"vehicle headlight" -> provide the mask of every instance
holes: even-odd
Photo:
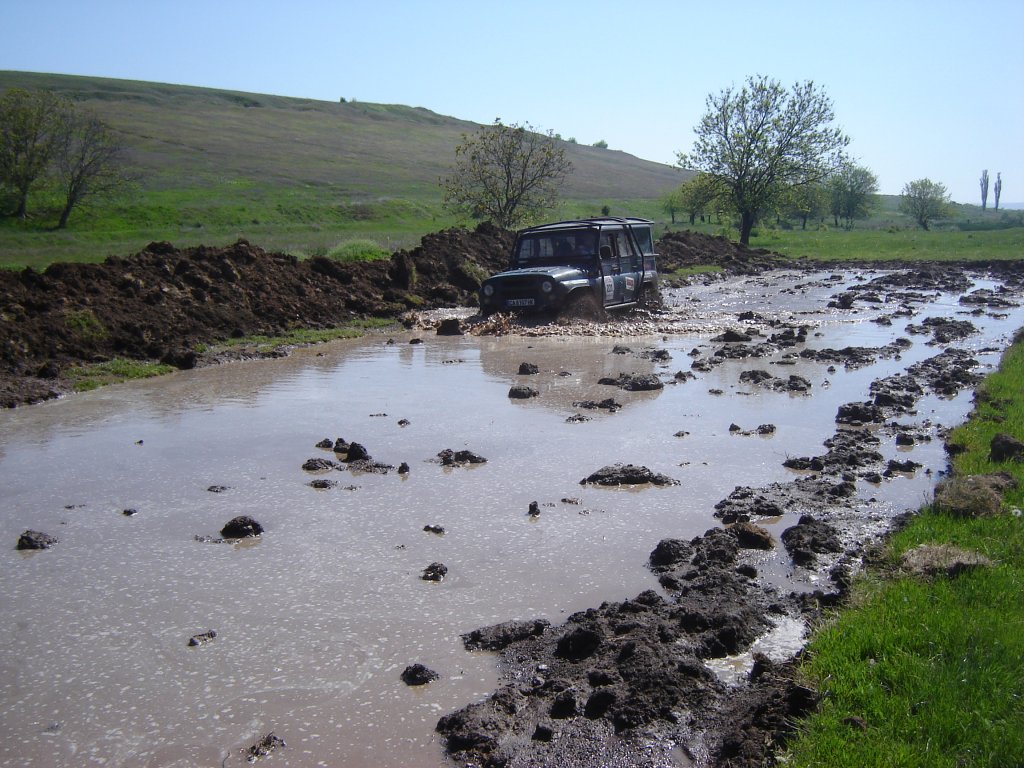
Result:
[[[553,289],[553,285],[550,281],[544,280],[541,285],[541,289],[545,294],[550,293]]]
[[[494,293],[494,286],[490,284],[483,285],[483,294],[487,297],[491,297]]]

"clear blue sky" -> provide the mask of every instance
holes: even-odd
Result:
[[[979,178],[983,169],[1003,173],[1003,203],[1024,202],[1024,0],[955,1],[943,0],[769,2],[567,1],[364,0],[265,2],[259,0],[0,0],[0,69],[112,77],[330,100],[346,99],[417,106],[475,122],[524,122],[589,144],[598,140],[643,158],[672,164],[677,152],[689,150],[708,95],[759,73],[788,85],[808,79],[823,87],[833,102],[838,123],[852,139],[851,154],[878,176],[882,193],[898,194],[906,182],[925,177],[945,184],[956,202],[980,203]]]

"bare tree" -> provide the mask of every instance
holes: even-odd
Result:
[[[696,139],[691,155],[679,154],[679,164],[711,174],[723,185],[740,217],[740,243],[748,244],[751,231],[759,215],[768,210],[785,187],[820,182],[842,163],[849,138],[832,124],[834,117],[831,100],[811,80],[795,84],[788,92],[776,81],[759,75],[748,79],[742,89],[728,88],[707,98],[707,112],[695,129]]]
[[[29,194],[34,185],[43,177],[58,147],[62,117],[70,108],[66,101],[46,91],[30,91],[13,87],[0,97],[0,184],[10,187],[16,196],[14,216],[23,219],[27,216]]]
[[[1001,173],[997,172],[997,178],[993,187],[994,197],[994,210],[998,211],[1002,188]]]
[[[493,125],[483,127],[473,136],[463,135],[463,142],[456,147],[456,160],[452,175],[442,180],[445,206],[480,218],[487,218],[499,227],[511,229],[553,207],[557,201],[559,189],[573,167],[565,155],[565,150],[550,131],[546,134],[538,133],[529,125],[504,125],[497,119]]]
[[[92,199],[109,196],[123,189],[133,180],[133,175],[127,169],[125,146],[120,137],[108,126],[93,115],[85,112],[69,112],[65,114],[59,134],[59,142],[55,157],[56,173],[64,201],[57,229],[65,228],[72,210]]]
[[[980,178],[980,185],[982,205],[983,212],[986,209],[989,190],[989,174],[987,169],[982,171],[982,174]]]

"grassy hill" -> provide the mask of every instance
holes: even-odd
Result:
[[[51,90],[94,112],[126,137],[132,161],[141,172],[138,194],[94,215],[73,217],[69,233],[46,233],[51,223],[41,214],[26,241],[26,229],[0,231],[0,247],[28,248],[42,258],[109,241],[114,248],[166,238],[182,245],[247,237],[266,246],[306,252],[319,252],[347,236],[375,237],[390,246],[455,221],[440,208],[439,178],[447,174],[462,135],[476,130],[478,125],[417,107],[356,102],[340,103],[154,83],[0,70],[0,91],[13,87]],[[619,152],[565,142],[564,147],[576,170],[565,186],[566,214],[597,213],[605,204],[618,213],[637,213],[636,204],[655,211],[657,197],[687,178],[686,172]],[[51,203],[41,194],[33,207],[40,214]]]

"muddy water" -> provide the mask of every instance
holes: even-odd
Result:
[[[775,369],[778,358],[729,362],[660,391],[631,393],[595,383],[605,375],[689,371],[691,349],[714,350],[709,338],[746,309],[815,326],[807,347],[879,346],[905,334],[905,323],[962,312],[954,296],[934,294],[917,315],[883,327],[869,321],[892,306],[827,311],[825,302],[855,279],[794,276],[730,281],[675,294],[677,332],[640,337],[440,338],[429,332],[347,342],[297,352],[285,360],[227,365],[104,390],[0,415],[0,584],[0,766],[118,766],[126,768],[243,765],[243,749],[271,730],[289,745],[269,758],[278,766],[440,766],[444,757],[432,729],[440,715],[488,695],[498,681],[494,656],[464,652],[458,635],[477,627],[515,618],[563,619],[570,612],[657,587],[644,562],[661,537],[694,537],[714,525],[713,506],[736,486],[791,480],[785,457],[821,454],[840,403],[867,399],[869,382],[941,352],[920,335],[900,358],[849,371],[806,361]],[[885,501],[893,513],[920,505],[945,463],[940,439],[899,450],[888,437],[881,448],[887,457],[913,458],[923,469],[858,491]],[[335,457],[314,444],[339,437],[361,442],[380,463],[410,465],[409,474],[306,473],[305,459]],[[640,464],[680,480],[678,487],[607,491],[578,484],[586,475],[614,461]],[[981,332],[960,343],[989,368],[1024,316],[1016,309],[971,319]],[[906,422],[936,427],[960,422],[971,404],[968,392],[949,400],[926,396]],[[753,368],[804,376],[813,384],[810,398],[740,384],[739,372]],[[263,538],[236,544],[199,542],[239,513],[253,516],[267,529]],[[795,589],[814,586],[775,552],[758,565],[768,580]],[[18,534],[31,527],[60,538],[52,550],[27,555],[13,550]],[[435,458],[444,448],[469,449],[489,459],[475,468],[445,468]],[[404,686],[399,673],[415,661],[438,671],[441,679],[420,689]],[[624,406],[617,412],[582,410],[573,403],[612,397]],[[424,567],[438,560],[450,569],[441,584],[420,580]],[[528,401],[508,399],[513,384],[529,384],[541,393]],[[768,423],[778,428],[771,437],[730,433]],[[792,646],[800,627],[780,627],[776,646]],[[201,647],[188,647],[189,637],[213,628],[218,637]],[[667,349],[672,360],[659,364],[637,353]],[[338,482],[324,491],[308,485],[317,476]],[[518,375],[522,361],[538,365],[538,375]],[[794,519],[766,521],[776,536]],[[427,524],[444,526],[442,536],[422,531]],[[627,344],[633,352],[612,355],[614,344]],[[539,518],[526,514],[532,501],[540,502]],[[579,412],[590,420],[568,423]]]

